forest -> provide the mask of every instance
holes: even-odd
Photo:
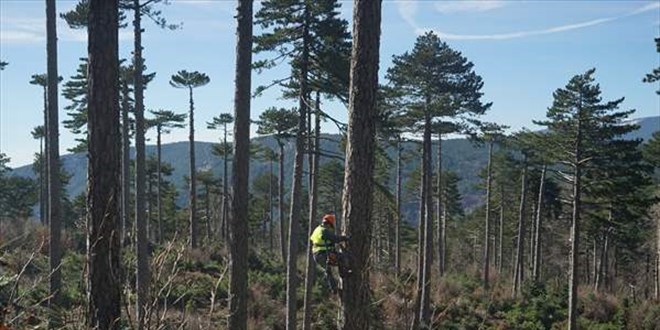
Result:
[[[252,0],[235,0],[235,57],[232,62],[233,111],[218,112],[211,122],[197,122],[196,92],[215,78],[201,71],[179,70],[169,77],[148,70],[143,53],[142,35],[146,29],[177,30],[162,11],[169,0],[78,0],[74,10],[57,12],[55,0],[45,0],[47,70],[29,77],[44,106],[30,136],[40,143],[30,167],[12,170],[9,155],[0,152],[0,329],[528,329],[660,329],[660,126],[656,117],[643,131],[623,98],[607,99],[599,82],[598,66],[565,77],[533,123],[539,130],[513,130],[505,123],[484,120],[493,105],[485,94],[481,68],[434,31],[419,33],[411,49],[393,56],[389,68],[380,64],[383,0],[352,0],[352,23],[340,17],[340,8],[348,3],[337,0],[263,0],[257,7]],[[87,50],[73,76],[59,76],[57,20],[85,33]],[[188,108],[150,110],[144,90],[157,79],[165,79]],[[343,253],[338,267],[327,266],[338,284],[329,286],[325,266],[319,265],[315,229],[333,230],[341,242],[327,247]],[[255,116],[254,101],[273,89],[290,107],[272,106]],[[639,86],[651,84],[660,99],[660,64],[638,78]],[[60,133],[64,128],[77,136],[76,145],[60,156]],[[254,77],[275,69],[286,74],[266,85],[254,85]],[[210,144],[195,139],[196,126],[215,131],[218,142]],[[175,130],[186,130],[188,141],[165,145],[161,139]],[[341,104],[349,119],[342,123],[326,104]],[[128,51],[120,47],[120,31],[130,31],[133,40]],[[0,75],[22,59],[1,56]],[[649,42],[648,52],[660,54],[660,36]],[[337,131],[322,131],[322,122],[335,124]]]

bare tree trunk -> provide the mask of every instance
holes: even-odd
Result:
[[[223,167],[224,165],[223,174],[223,186],[222,209],[222,221],[221,219],[222,227],[222,238],[226,240],[227,234],[228,200],[229,196],[228,187],[228,163],[227,142],[227,125],[225,122],[224,127],[224,137],[223,142],[224,156]]]
[[[228,329],[247,329],[248,281],[248,239],[249,235],[248,222],[248,203],[249,197],[248,186],[249,182],[250,144],[250,105],[252,50],[253,0],[239,0],[237,11],[237,41],[235,81],[236,85],[234,101],[235,112],[234,139],[234,159],[232,165],[232,189],[235,197],[231,199],[231,211],[229,236],[230,254],[230,265],[229,308]]]
[[[426,111],[425,117],[424,148],[425,151],[423,160],[425,164],[422,169],[423,175],[423,188],[425,191],[425,204],[426,202],[424,224],[425,228],[424,253],[424,259],[422,279],[423,281],[420,311],[420,322],[421,326],[431,328],[430,301],[431,280],[432,276],[433,242],[433,213],[432,176],[433,171],[431,135],[431,117],[429,111]]]
[[[571,243],[571,249],[569,263],[569,271],[568,324],[568,330],[577,330],[577,320],[578,316],[577,311],[578,260],[579,252],[579,226],[580,218],[581,194],[582,146],[581,148],[582,141],[581,120],[578,118],[576,142],[574,153],[575,155],[573,179],[573,199],[572,222],[570,235]]]
[[[148,246],[146,228],[145,197],[146,171],[145,148],[145,130],[143,96],[143,65],[141,39],[141,23],[140,0],[133,0],[134,20],[134,68],[135,123],[136,165],[136,187],[135,191],[136,197],[135,208],[137,263],[137,274],[136,278],[137,300],[136,304],[137,314],[137,328],[140,330],[147,328],[145,323],[146,319],[146,313],[145,309],[149,300],[150,272],[149,265]]]
[[[121,112],[122,120],[121,132],[122,140],[121,179],[122,184],[121,187],[121,221],[122,237],[121,241],[124,246],[128,244],[129,231],[130,203],[130,148],[129,125],[130,125],[128,116],[129,108],[129,90],[126,78],[122,79],[122,88],[123,100]]]
[[[190,244],[191,248],[195,248],[198,246],[197,241],[197,199],[195,153],[194,122],[194,114],[193,91],[192,87],[189,87],[189,101],[190,105],[189,116],[189,176],[190,180],[189,193],[189,199],[190,203],[189,210],[190,234]]]
[[[542,236],[541,236],[543,197],[545,186],[545,179],[547,166],[545,163],[542,167],[540,180],[538,198],[536,212],[536,217],[534,235],[533,262],[533,269],[532,274],[534,282],[539,282],[540,277],[541,255],[541,240]]]
[[[521,193],[519,213],[519,217],[517,237],[517,246],[515,260],[513,283],[513,297],[515,298],[520,292],[523,281],[524,273],[524,239],[525,233],[524,218],[526,194],[526,189],[527,161],[527,156],[523,155],[523,167],[521,179]]]
[[[273,168],[273,160],[272,157],[269,161],[270,168],[269,173],[269,247],[272,252],[274,248],[273,240],[274,232],[273,233],[274,214],[273,207],[274,209],[273,200],[273,181],[274,177]]]
[[[426,226],[425,228],[426,202],[426,192],[424,188],[424,177],[422,174],[420,184],[420,191],[418,229],[418,243],[417,252],[418,256],[417,265],[417,279],[415,300],[413,310],[414,317],[413,318],[412,330],[417,330],[420,326],[420,312],[423,287],[423,272],[425,261],[424,251],[426,234],[425,235]],[[425,162],[421,161],[422,173],[424,172],[423,165],[424,167]],[[426,158],[423,149],[422,161]]]
[[[61,190],[59,158],[58,103],[58,69],[56,19],[56,7],[55,0],[46,0],[47,32],[47,66],[48,100],[48,126],[45,131],[49,139],[48,152],[48,186],[49,208],[48,215],[50,230],[49,240],[50,282],[50,298],[47,304],[52,308],[60,305],[61,272],[60,267],[62,252],[61,241]],[[49,320],[49,326],[54,327],[58,325],[52,316]]]
[[[436,215],[438,243],[437,249],[438,257],[438,272],[439,276],[443,276],[445,271],[446,245],[445,238],[446,240],[445,225],[443,216],[443,211],[444,207],[442,202],[443,196],[442,173],[442,134],[440,131],[438,134],[437,169],[437,209]]]
[[[157,242],[161,243],[163,239],[163,232],[162,209],[162,168],[161,137],[161,127],[159,124],[157,127],[157,181],[158,186],[157,189],[157,205],[158,219],[157,217],[158,225],[158,237]]]
[[[45,219],[47,218],[45,214],[46,210],[45,202],[47,197],[47,193],[45,187],[46,178],[45,176],[47,168],[47,163],[45,159],[45,155],[43,146],[43,142],[44,138],[40,138],[40,147],[39,158],[40,162],[39,175],[40,199],[39,198],[40,214],[40,221],[41,225],[46,225]],[[44,135],[45,137],[47,128],[44,124]]]
[[[280,232],[280,247],[282,258],[283,263],[286,264],[287,257],[286,252],[286,233],[285,229],[284,206],[284,145],[279,143],[279,168],[278,197],[278,213]]]
[[[484,289],[487,290],[489,289],[489,281],[490,259],[490,231],[491,199],[492,173],[492,165],[493,143],[494,142],[490,141],[488,151],[487,177],[486,188],[486,205],[485,226],[484,249],[483,274],[483,281]]]
[[[609,252],[609,229],[603,233],[603,242],[600,253],[599,261],[597,265],[596,273],[594,275],[594,291],[599,292],[604,281],[607,276],[607,266],[608,260],[607,256]],[[595,252],[594,255],[595,258]]]
[[[204,186],[205,190],[205,208],[206,230],[206,240],[210,245],[212,237],[211,222],[210,202],[211,190],[209,186],[209,185],[208,181]]]
[[[396,190],[396,208],[397,216],[396,214],[395,235],[395,265],[396,277],[398,278],[400,274],[401,264],[401,241],[400,243],[401,236],[400,232],[401,226],[401,204],[402,196],[401,192],[402,188],[402,163],[401,156],[402,150],[401,139],[400,135],[397,139],[397,167]]]
[[[87,199],[88,213],[87,223],[88,261],[87,267],[88,277],[88,314],[87,327],[97,329],[120,329],[121,272],[120,255],[120,221],[119,214],[120,174],[119,123],[118,94],[118,1],[90,0],[88,27],[89,39],[88,48],[89,56],[88,129],[88,163],[88,195]],[[60,220],[53,216],[51,224]],[[56,138],[52,146],[57,146]],[[51,123],[58,123],[55,118]]]
[[[286,315],[287,316],[286,327],[287,330],[295,330],[297,321],[297,302],[296,291],[298,283],[296,261],[298,253],[299,238],[302,202],[302,181],[304,161],[306,125],[306,113],[308,109],[306,97],[309,95],[307,78],[308,72],[310,35],[309,30],[309,11],[306,3],[303,15],[304,22],[302,24],[303,29],[302,33],[303,37],[302,53],[300,63],[300,73],[299,114],[293,175],[291,194],[291,204],[289,218],[289,226],[287,272]]]
[[[44,193],[43,206],[43,213],[44,215],[43,222],[46,226],[50,224],[49,217],[49,194],[50,190],[49,188],[48,171],[50,152],[50,139],[48,131],[49,129],[49,122],[48,97],[47,86],[44,86],[43,90],[44,96],[44,147],[45,149],[44,156],[42,159],[42,177]]]
[[[313,148],[310,145],[310,154],[313,154],[312,162],[310,162],[310,171],[311,183],[310,190],[311,194],[309,214],[308,233],[308,237],[311,237],[314,227],[314,222],[317,217],[318,189],[318,175],[320,159],[320,152],[319,148],[320,144],[320,95],[317,90],[316,97],[315,124]],[[303,330],[311,329],[311,292],[315,277],[315,262],[312,254],[311,245],[308,241],[307,245],[306,264],[305,286],[303,316]]]
[[[342,314],[343,320],[342,329],[368,329],[370,324],[371,292],[369,285],[369,256],[372,203],[372,184],[374,167],[375,127],[377,113],[376,98],[378,83],[378,73],[381,15],[381,0],[354,0],[353,15],[353,40],[350,73],[349,119],[347,139],[343,203],[343,217],[348,233],[352,238],[350,243],[352,276],[345,279],[342,300]]]
[[[502,183],[500,183],[500,203],[499,232],[498,237],[499,235],[499,241],[498,239],[499,244],[497,248],[497,264],[498,274],[502,274],[503,258],[503,247],[504,239],[503,241],[504,223],[504,191]]]

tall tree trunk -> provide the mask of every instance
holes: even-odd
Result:
[[[88,120],[88,195],[87,199],[88,213],[87,223],[88,261],[87,267],[88,277],[88,328],[101,329],[120,329],[121,274],[120,225],[119,211],[120,177],[119,120],[118,95],[118,1],[91,0],[89,10],[88,40],[89,62]],[[54,138],[52,146],[58,145]],[[56,118],[50,122],[57,123]],[[53,224],[57,218],[53,217]]]
[[[122,146],[121,169],[121,227],[122,231],[121,240],[123,247],[128,244],[129,231],[130,197],[130,154],[129,119],[128,115],[129,109],[129,91],[127,78],[122,79],[122,106],[121,110],[122,122],[121,128]]]
[[[417,330],[420,326],[420,312],[423,288],[423,272],[425,261],[425,256],[424,251],[426,234],[425,236],[426,227],[425,224],[426,206],[427,208],[426,199],[426,193],[424,181],[425,181],[424,175],[422,173],[420,180],[420,191],[418,229],[417,263],[417,275],[415,300],[413,310],[414,317],[413,318],[412,330]],[[424,167],[426,156],[424,155],[425,151],[424,148],[422,152],[421,172],[424,173]]]
[[[250,106],[252,51],[253,0],[239,0],[237,11],[237,37],[235,81],[236,85],[234,101],[234,159],[232,165],[232,189],[235,197],[231,199],[231,211],[229,236],[230,254],[229,316],[228,329],[247,329],[248,281],[248,203],[249,197],[248,186],[249,182],[250,144]]]
[[[222,237],[224,240],[227,236],[228,206],[229,195],[228,188],[228,164],[227,141],[227,125],[225,122],[224,127],[224,131],[223,148],[224,152],[223,171],[223,186],[222,209],[222,221],[221,219],[222,227]]]
[[[193,91],[192,87],[189,87],[189,176],[190,180],[189,191],[189,199],[190,203],[189,208],[190,238],[190,244],[191,248],[196,248],[198,244],[197,243],[197,200],[195,154],[194,122],[194,112]]]
[[[370,324],[371,292],[369,285],[369,249],[371,242],[372,183],[374,167],[375,127],[377,114],[376,101],[378,82],[378,73],[381,15],[381,0],[354,0],[353,15],[353,40],[350,73],[349,119],[347,138],[343,203],[343,219],[352,239],[350,243],[352,276],[345,279],[342,301],[343,329],[368,329]]]
[[[534,236],[533,261],[533,269],[532,274],[534,282],[539,282],[540,277],[541,257],[541,245],[542,219],[543,195],[545,187],[545,178],[547,169],[547,165],[545,163],[542,167],[539,188],[538,198],[536,212],[536,216]]]
[[[599,258],[597,265],[596,271],[594,275],[594,291],[598,293],[601,288],[604,280],[607,276],[607,266],[608,260],[607,256],[609,252],[609,227],[603,234],[603,241]]]
[[[308,233],[309,238],[314,230],[314,223],[317,216],[318,190],[318,175],[320,159],[320,98],[320,94],[317,90],[316,97],[315,122],[313,149],[310,148],[310,154],[313,154],[313,158],[310,164],[310,177],[312,178],[310,188],[311,194],[309,214]],[[306,268],[304,302],[303,315],[303,330],[311,329],[311,292],[315,277],[315,261],[313,260],[312,247],[308,241]]]
[[[46,0],[47,31],[47,66],[48,100],[48,122],[47,133],[49,137],[48,176],[49,218],[50,233],[49,237],[50,271],[50,298],[48,302],[52,309],[60,304],[61,273],[60,266],[62,253],[60,241],[61,237],[61,188],[59,159],[58,102],[58,69],[56,19],[56,9],[55,0]],[[48,326],[54,327],[58,324],[52,317]]]
[[[397,138],[397,166],[396,189],[396,210],[397,214],[395,220],[395,272],[397,279],[400,275],[401,263],[401,236],[400,232],[401,224],[401,216],[402,184],[402,164],[401,155],[402,151],[401,138],[399,135]]]
[[[40,138],[40,147],[39,158],[40,162],[39,175],[40,199],[39,206],[40,204],[40,221],[41,225],[46,225],[45,219],[46,219],[45,213],[46,211],[45,203],[47,196],[45,185],[46,180],[45,175],[47,167],[46,161],[44,157],[43,138]],[[46,135],[47,128],[44,124],[44,135]]]
[[[273,181],[274,177],[273,166],[273,159],[270,157],[269,162],[270,169],[269,167],[269,245],[270,251],[273,251],[274,246],[273,243],[273,234],[274,236],[273,227],[274,216],[273,205]]]
[[[280,232],[280,247],[282,258],[283,263],[286,264],[287,257],[286,252],[286,233],[285,229],[284,208],[284,149],[284,145],[280,143],[279,146],[279,164],[278,199],[278,213]]]
[[[136,197],[135,208],[137,263],[137,274],[136,278],[137,300],[136,306],[137,312],[137,326],[138,330],[147,329],[145,322],[147,305],[149,301],[150,272],[149,265],[148,246],[146,228],[147,219],[145,209],[146,162],[145,157],[145,128],[143,96],[143,65],[141,39],[142,28],[141,23],[140,0],[133,0],[134,20],[134,68],[135,123],[136,165],[136,186],[135,193]]]
[[[208,182],[204,184],[205,194],[205,208],[206,230],[206,240],[209,244],[213,241],[211,241],[212,237],[211,222],[211,213],[210,209],[211,191],[209,186]]]
[[[438,272],[439,276],[443,276],[445,271],[445,260],[446,254],[445,250],[446,246],[446,235],[444,231],[445,227],[443,212],[444,207],[442,201],[443,192],[442,177],[442,134],[440,131],[438,134],[437,169],[437,210],[436,214],[438,243],[437,251],[438,255]]]
[[[513,296],[516,297],[520,292],[523,281],[524,271],[524,240],[525,232],[524,219],[526,195],[527,157],[528,156],[524,155],[523,162],[523,166],[521,180],[521,191],[520,204],[518,216],[518,222],[517,243],[514,268],[513,285]]]
[[[568,330],[577,330],[577,320],[578,316],[577,311],[578,260],[579,254],[579,229],[581,198],[581,181],[582,159],[582,124],[580,119],[578,119],[577,127],[576,142],[574,152],[575,158],[574,162],[573,185],[573,199],[572,224],[570,233],[571,245],[571,249],[569,263],[569,272],[568,323]]]
[[[161,243],[163,239],[163,232],[162,209],[162,162],[161,135],[162,131],[160,124],[157,127],[157,186],[157,209],[158,215],[157,219],[158,223],[158,237],[157,242]]]
[[[487,290],[489,289],[489,281],[490,259],[490,253],[491,255],[490,246],[490,227],[491,219],[490,221],[491,209],[491,197],[492,175],[492,164],[493,146],[493,142],[490,140],[488,150],[487,178],[486,187],[486,205],[485,226],[484,249],[483,274],[483,281],[484,289]]]
[[[430,300],[431,280],[432,276],[433,244],[433,213],[434,209],[433,205],[432,182],[433,165],[432,158],[431,129],[431,116],[427,110],[425,117],[424,148],[424,157],[425,166],[423,166],[423,188],[425,191],[425,204],[426,202],[424,225],[425,226],[424,255],[422,296],[420,310],[420,324],[424,327],[431,328]]]
[[[46,226],[50,224],[49,217],[49,191],[50,193],[49,185],[48,174],[50,151],[50,139],[48,129],[49,131],[49,118],[48,97],[47,86],[44,86],[43,90],[44,104],[44,145],[45,151],[44,156],[42,159],[42,175],[44,194],[44,202],[43,209],[44,217],[43,222]]]
[[[297,301],[296,297],[297,279],[297,272],[296,261],[298,252],[300,224],[302,204],[301,196],[305,142],[306,126],[307,98],[309,94],[307,77],[308,73],[310,36],[309,27],[310,16],[308,4],[305,4],[304,13],[304,21],[302,25],[303,44],[300,62],[300,76],[299,80],[300,84],[299,99],[299,114],[294,167],[291,194],[291,204],[289,218],[289,226],[287,272],[286,315],[287,319],[286,324],[286,330],[296,330]]]
[[[499,222],[499,232],[498,234],[499,238],[498,240],[499,244],[497,248],[497,264],[498,274],[502,274],[503,258],[503,245],[504,241],[503,237],[504,229],[504,190],[503,185],[504,184],[500,183],[500,202],[499,209],[500,207]]]

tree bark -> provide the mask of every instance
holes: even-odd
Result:
[[[60,266],[62,253],[61,248],[61,190],[59,158],[58,103],[58,69],[56,19],[56,8],[55,0],[46,0],[47,31],[47,68],[48,90],[48,121],[47,134],[49,138],[48,153],[48,194],[49,200],[48,204],[49,210],[48,215],[50,230],[49,240],[50,284],[50,298],[47,304],[52,308],[58,306],[60,302],[61,274]],[[58,325],[52,317],[48,326],[53,327]]]
[[[121,175],[121,195],[121,213],[122,245],[126,246],[130,242],[128,242],[130,223],[129,225],[130,209],[130,154],[129,119],[128,115],[129,109],[129,89],[126,79],[122,79],[122,88],[123,100],[121,112],[122,120],[121,130],[122,142]]]
[[[417,273],[416,292],[413,312],[414,316],[413,319],[412,330],[417,330],[420,326],[420,318],[421,314],[420,312],[423,288],[423,272],[425,261],[425,256],[424,251],[426,234],[425,236],[426,227],[425,224],[426,206],[427,208],[426,199],[426,193],[424,181],[425,181],[424,175],[422,173],[420,184],[420,190],[418,230],[418,243],[417,252],[418,256],[417,261]],[[422,152],[421,172],[424,173],[424,167],[426,156],[424,155],[425,149]]]
[[[540,180],[536,213],[535,229],[534,234],[533,262],[533,270],[532,274],[534,282],[539,282],[540,277],[541,257],[541,248],[542,217],[543,197],[545,186],[545,178],[547,169],[547,165],[545,163],[542,167]]]
[[[400,275],[401,263],[401,236],[400,232],[401,224],[401,220],[402,178],[402,164],[401,155],[402,151],[401,138],[400,135],[397,139],[397,166],[396,189],[396,210],[397,214],[395,220],[395,272],[397,279]]]
[[[286,252],[286,233],[285,229],[284,208],[284,149],[284,145],[280,143],[279,146],[279,168],[278,197],[278,213],[280,232],[280,247],[282,258],[283,263],[286,264],[287,257]]]
[[[229,236],[230,254],[229,316],[228,329],[247,329],[248,281],[248,203],[249,197],[248,186],[249,182],[250,144],[250,117],[251,83],[253,0],[239,0],[237,11],[237,38],[234,106],[235,110],[234,141],[234,159],[232,165],[232,188],[234,196],[231,200],[231,211]]]
[[[228,206],[229,191],[228,193],[228,164],[227,141],[227,125],[225,122],[224,127],[224,132],[223,147],[224,151],[223,172],[223,186],[222,209],[222,219],[221,221],[222,225],[222,237],[224,240],[227,236]]]
[[[352,238],[350,244],[352,276],[345,279],[343,291],[342,304],[343,329],[368,329],[371,322],[371,291],[369,285],[369,250],[371,243],[372,184],[374,167],[375,127],[377,114],[376,101],[378,82],[378,73],[381,15],[381,0],[354,0],[353,15],[353,40],[350,70],[349,121],[347,138],[343,202],[343,217],[348,233]]]
[[[50,139],[48,131],[49,127],[49,123],[48,98],[47,86],[44,86],[43,90],[44,96],[44,150],[45,148],[44,156],[42,159],[42,175],[44,194],[44,200],[43,210],[44,216],[43,223],[48,226],[50,225],[49,216],[49,191],[48,171],[50,152]]]
[[[499,182],[500,188],[500,205],[499,224],[498,228],[499,232],[498,234],[499,238],[499,244],[497,248],[497,264],[498,274],[502,274],[503,260],[503,247],[504,239],[503,241],[504,225],[504,191],[503,184]]]
[[[524,275],[524,243],[525,230],[524,219],[526,195],[527,157],[525,154],[523,157],[523,166],[521,180],[521,191],[520,204],[518,216],[517,248],[516,249],[513,282],[513,297],[515,298],[520,293]]]
[[[145,309],[149,301],[150,272],[149,265],[148,246],[146,228],[147,219],[145,209],[146,162],[145,157],[145,131],[143,95],[143,65],[141,39],[142,28],[141,23],[140,0],[133,0],[134,20],[134,82],[135,112],[136,176],[135,183],[136,187],[135,191],[136,199],[135,206],[137,271],[136,280],[137,299],[136,304],[137,326],[138,330],[146,329],[146,313]]]
[[[308,233],[308,237],[311,237],[314,227],[314,223],[317,217],[318,191],[318,173],[321,154],[319,149],[320,141],[320,95],[318,91],[316,94],[315,125],[313,144],[313,149],[310,148],[310,153],[314,155],[310,164],[310,170],[311,184],[310,188],[311,194],[309,214]],[[315,277],[315,262],[312,254],[311,245],[308,241],[307,248],[306,272],[305,281],[304,306],[303,311],[303,329],[307,330],[311,329],[311,292]]]
[[[599,258],[599,262],[597,263],[596,272],[594,275],[594,291],[598,293],[601,288],[607,273],[607,266],[608,260],[607,256],[609,252],[609,228],[603,235],[603,241]],[[595,252],[594,255],[595,258]]]
[[[119,215],[120,173],[119,117],[118,100],[118,1],[91,0],[89,9],[88,44],[89,58],[88,133],[88,195],[87,199],[88,213],[87,235],[88,249],[88,314],[87,327],[97,329],[120,329],[121,272],[120,255],[120,219]]]
[[[493,146],[493,142],[490,140],[488,150],[487,178],[486,187],[486,207],[485,224],[484,247],[483,276],[483,281],[484,289],[487,290],[489,289],[489,281],[490,259],[490,231],[491,199],[492,173],[492,164]]]
[[[158,223],[158,237],[157,241],[162,244],[163,236],[163,232],[162,209],[162,162],[161,135],[162,131],[161,125],[157,125],[157,176],[158,174],[157,183],[157,209],[158,215],[157,219]]]

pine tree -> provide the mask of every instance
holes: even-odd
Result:
[[[278,201],[280,236],[280,246],[283,263],[286,263],[287,258],[286,251],[286,240],[284,216],[284,150],[284,146],[287,140],[295,136],[294,130],[297,124],[298,116],[295,110],[279,109],[273,107],[265,110],[259,117],[257,134],[265,135],[272,134],[278,144],[279,150],[279,166]]]
[[[161,159],[161,135],[170,133],[171,128],[184,128],[183,122],[187,119],[185,114],[175,114],[174,112],[167,110],[159,110],[157,111],[150,111],[155,117],[149,121],[149,126],[152,126],[156,128],[157,140],[157,173],[158,179],[157,190],[158,188],[157,197],[157,210],[158,216],[157,220],[158,226],[158,242],[162,242],[163,237],[162,214],[162,200],[161,196],[162,192]]]
[[[190,180],[189,199],[190,244],[191,248],[197,248],[197,226],[196,203],[196,181],[195,177],[196,171],[195,162],[194,117],[194,112],[193,89],[199,87],[203,86],[209,83],[211,79],[205,74],[197,71],[191,72],[183,70],[171,77],[170,84],[174,88],[187,89],[189,93],[189,112],[188,116],[189,120],[189,174]]]
[[[420,326],[419,322],[428,327],[430,320],[430,286],[433,236],[432,232],[433,210],[431,188],[432,159],[431,150],[431,135],[434,122],[452,120],[464,126],[468,119],[485,112],[491,106],[480,101],[483,83],[480,76],[473,72],[473,64],[438,38],[435,34],[429,32],[418,38],[412,52],[393,57],[393,66],[388,69],[387,76],[397,91],[400,105],[411,124],[413,134],[423,131],[422,178],[421,193],[424,197],[420,205],[420,228],[419,265],[423,268],[418,280],[416,306],[419,314],[415,318],[414,327]]]
[[[345,279],[342,296],[342,329],[368,329],[371,322],[371,310],[369,267],[369,253],[371,242],[371,216],[375,139],[376,132],[378,71],[381,24],[381,0],[355,0],[353,10],[353,44],[350,69],[349,117],[347,138],[343,204],[344,227],[351,237],[350,248],[352,258],[351,262],[352,276]]]
[[[37,154],[37,158],[33,166],[33,171],[37,174],[38,178],[39,186],[40,190],[39,199],[39,206],[40,222],[42,225],[46,225],[45,218],[45,212],[47,209],[45,202],[47,197],[45,185],[46,181],[45,177],[46,169],[46,163],[43,145],[44,138],[46,137],[45,126],[40,125],[34,128],[31,133],[32,137],[40,141],[40,147],[39,154]]]
[[[646,75],[643,81],[647,83],[653,83],[659,81],[660,81],[660,67],[656,68],[654,68],[652,72]],[[660,38],[655,38],[656,48],[658,53],[660,53]],[[655,92],[660,95],[660,89],[659,89]]]
[[[546,115],[548,120],[535,123],[549,128],[550,132],[547,136],[551,143],[552,148],[548,150],[552,158],[557,160],[568,168],[559,172],[560,177],[572,187],[571,201],[572,205],[571,246],[569,265],[569,278],[568,325],[569,329],[577,329],[577,299],[578,271],[579,267],[578,256],[580,245],[580,227],[582,214],[583,182],[584,177],[595,171],[600,171],[595,160],[602,159],[606,162],[609,156],[606,148],[611,141],[634,129],[632,125],[626,125],[621,122],[630,115],[632,111],[616,111],[624,98],[611,101],[603,102],[600,96],[601,92],[599,85],[595,83],[594,74],[596,69],[591,69],[582,74],[574,76],[564,88],[557,89],[553,94],[554,100]]]
[[[119,131],[118,86],[118,1],[91,0],[89,10],[89,82],[89,121],[88,214],[88,262],[87,271],[89,279],[88,297],[89,303],[87,324],[89,328],[108,329],[120,329],[120,310],[121,286],[119,197],[120,185],[119,177],[120,169]]]
[[[229,306],[228,329],[247,329],[248,307],[248,201],[249,197],[248,188],[249,180],[250,120],[251,78],[253,36],[253,0],[239,0],[237,11],[237,34],[234,109],[234,160],[232,164],[232,185],[233,197],[231,201],[231,209],[229,237],[230,255]]]
[[[233,122],[235,118],[230,114],[224,113],[214,117],[212,122],[207,122],[207,127],[210,129],[218,129],[222,128],[223,132],[223,140],[221,153],[219,155],[223,157],[223,179],[222,183],[223,187],[223,191],[221,208],[222,212],[221,217],[221,233],[223,240],[227,235],[227,230],[228,202],[229,198],[228,185],[228,165],[229,157],[231,153],[230,146],[227,141],[228,130],[227,125]]]

